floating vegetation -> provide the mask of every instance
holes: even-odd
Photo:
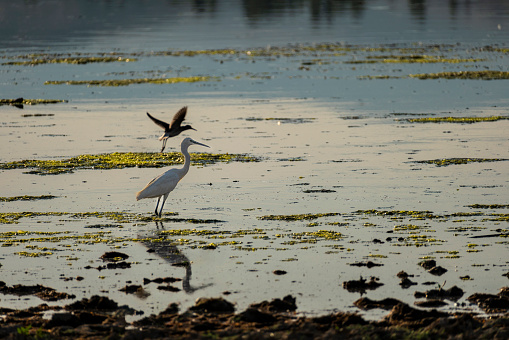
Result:
[[[469,207],[476,209],[500,209],[509,208],[509,204],[473,204],[471,205],[466,205]]]
[[[68,101],[66,100],[44,99],[25,99],[21,97],[20,98],[12,99],[0,99],[0,106],[3,105],[10,105],[15,106],[19,108],[23,108],[23,105],[28,105],[47,104],[64,103]]]
[[[59,160],[26,160],[4,163],[0,163],[0,169],[35,169],[24,173],[43,175],[53,175],[65,173],[71,173],[75,170],[82,169],[97,169],[101,170],[110,169],[120,169],[130,167],[152,167],[156,168],[179,164],[181,163],[181,155],[179,152],[163,153],[120,153],[116,152],[107,154],[86,154],[67,159]],[[191,153],[191,159],[192,165],[204,165],[213,164],[219,162],[256,162],[261,159],[244,154],[223,154]]]
[[[419,219],[428,218],[433,218],[437,217],[430,211],[404,211],[391,210],[393,211],[379,210],[373,209],[371,210],[358,210],[354,213],[361,214],[373,215],[392,216],[397,216],[410,217]]]
[[[490,116],[488,117],[442,117],[420,118],[410,118],[404,120],[413,123],[466,123],[470,124],[480,122],[490,122],[502,120],[508,120],[509,116]]]
[[[224,221],[213,219],[199,219],[171,218],[165,217],[161,218],[150,215],[122,212],[79,212],[75,213],[65,212],[12,212],[10,213],[0,213],[0,224],[17,224],[20,219],[25,218],[33,218],[50,216],[65,217],[73,219],[102,218],[115,221],[117,223],[157,222],[181,222],[193,224],[212,224],[222,222]],[[95,225],[86,226],[85,228],[108,228],[121,227],[121,225],[113,224],[97,224]],[[166,213],[163,215],[176,215],[176,213]]]
[[[215,81],[219,80],[219,77],[203,76],[193,76],[189,77],[181,77],[159,78],[146,78],[124,79],[96,80],[83,80],[77,81],[73,80],[55,81],[45,81],[44,84],[47,85],[76,85],[99,86],[126,86],[136,84],[165,84],[188,83],[200,82]]]
[[[508,161],[509,159],[495,158],[450,158],[448,159],[439,159],[429,160],[415,161],[415,163],[432,164],[433,164],[440,167],[444,166],[474,163],[498,162],[501,161]]]
[[[509,79],[509,71],[502,71],[484,70],[482,71],[468,71],[446,72],[433,73],[419,74],[412,74],[407,77],[413,78],[424,79],[461,79],[484,80],[488,80]]]
[[[383,55],[379,56],[369,56],[364,60],[358,60],[346,61],[343,63],[350,64],[361,64],[384,63],[450,63],[464,63],[479,62],[484,61],[484,59],[474,58],[446,58],[437,56],[423,55]]]
[[[338,213],[320,213],[318,214],[307,214],[285,215],[267,215],[258,217],[259,220],[275,220],[292,221],[307,220],[316,219],[322,217],[330,216],[334,216],[341,215]]]
[[[100,57],[73,57],[59,58],[45,57],[43,54],[38,57],[27,61],[17,61],[5,62],[1,65],[11,65],[30,66],[34,66],[44,64],[80,64],[97,63],[120,62],[132,62],[138,60],[134,58],[125,58],[120,56]]]
[[[4,197],[0,197],[0,202],[22,201],[41,200],[52,199],[58,197],[58,196],[49,195],[45,195],[35,196],[24,195],[24,196]]]
[[[291,123],[296,124],[309,123],[316,119],[317,118],[263,118],[249,117],[244,120],[249,121],[276,121],[279,123]]]

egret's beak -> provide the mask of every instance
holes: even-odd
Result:
[[[197,142],[193,140],[192,139],[193,144],[200,145],[201,146],[208,147],[211,148],[209,146],[202,143]]]

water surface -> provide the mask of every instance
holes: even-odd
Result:
[[[66,103],[17,107],[1,106],[0,144],[2,162],[30,159],[58,159],[85,154],[120,152],[158,152],[160,130],[145,116],[145,111],[167,121],[184,105],[190,106],[187,120],[196,130],[168,141],[169,151],[179,150],[180,137],[189,136],[210,145],[213,153],[245,153],[262,158],[262,162],[218,164],[192,168],[167,201],[164,211],[179,213],[162,223],[139,221],[120,222],[101,217],[77,217],[71,213],[99,211],[151,215],[156,200],[135,201],[135,193],[163,169],[77,170],[69,174],[43,176],[26,174],[24,169],[1,170],[2,197],[54,194],[53,200],[1,202],[1,212],[66,212],[63,216],[45,215],[20,219],[18,224],[1,224],[1,233],[22,230],[33,233],[16,235],[2,250],[0,260],[6,285],[39,283],[82,298],[101,293],[146,313],[157,313],[176,301],[184,310],[199,297],[225,296],[241,310],[252,302],[294,294],[301,313],[322,314],[338,310],[357,310],[352,304],[361,295],[344,290],[341,283],[361,277],[377,276],[385,286],[366,294],[373,300],[391,296],[413,304],[415,291],[456,285],[465,291],[463,298],[443,310],[478,310],[464,299],[475,292],[496,293],[508,280],[501,275],[508,272],[506,237],[470,237],[507,233],[507,208],[473,209],[472,204],[508,204],[509,155],[508,120],[467,124],[409,122],[410,118],[508,116],[507,80],[449,79],[420,79],[407,77],[412,74],[485,70],[508,71],[506,26],[509,11],[504,1],[471,2],[405,1],[270,2],[267,6],[245,2],[100,2],[57,1],[22,3],[2,2],[0,89],[3,98],[63,99]],[[45,81],[77,81],[183,77],[212,76],[212,81],[169,84],[134,84],[126,86],[45,85]],[[12,65],[7,62],[47,58],[112,55],[132,61],[77,64]],[[128,284],[143,284],[143,278],[180,277],[179,292],[160,291],[154,283],[145,285],[146,296],[126,295],[118,290]],[[132,268],[100,271],[84,267],[103,265],[100,256],[111,249],[128,253]],[[416,161],[445,158],[489,158],[501,161],[461,164],[441,167]],[[339,215],[287,222],[260,218],[269,215],[291,215],[306,213],[335,213]],[[43,303],[37,297],[2,296],[2,307],[21,307]],[[422,219],[411,215],[371,215],[358,210],[429,211],[435,216]],[[449,272],[438,278],[417,265],[423,258],[433,258]],[[435,56],[440,62],[381,62],[394,56]],[[418,284],[403,290],[396,275],[402,269]],[[146,252],[149,237],[167,237],[155,253]],[[177,51],[227,50],[231,52],[176,56]],[[218,220],[214,223],[171,222],[172,218]],[[370,269],[349,264],[370,260],[384,265]],[[337,238],[325,238],[319,229],[342,234]],[[198,230],[188,235],[171,235],[172,230]],[[56,232],[55,239],[40,239],[46,232]],[[188,259],[190,268],[171,266]],[[371,311],[366,317],[379,317],[385,313]],[[275,276],[273,270],[287,270],[287,275]],[[21,256],[23,250],[40,256]],[[331,46],[330,50],[320,48],[322,42]],[[205,249],[209,243],[217,244],[215,249]],[[84,276],[82,281],[64,279]]]

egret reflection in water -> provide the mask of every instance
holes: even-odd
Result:
[[[146,234],[138,234],[138,236],[142,241],[140,243],[147,248],[147,251],[156,255],[173,267],[183,267],[186,273],[182,279],[182,288],[187,294],[191,294],[198,290],[214,285],[211,283],[198,286],[192,286],[191,283],[192,271],[190,259],[178,248],[173,240],[160,232],[165,229],[162,222],[155,222],[157,228]]]

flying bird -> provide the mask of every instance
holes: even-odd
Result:
[[[209,146],[198,142],[188,137],[181,142],[181,151],[184,156],[185,160],[184,164],[182,168],[173,168],[156,177],[145,186],[146,187],[136,194],[136,199],[138,200],[146,198],[158,198],[155,210],[155,214],[160,217],[161,217],[164,204],[169,194],[177,185],[180,180],[186,175],[189,170],[190,164],[190,155],[188,151],[189,146],[194,145],[200,145],[208,148]],[[161,203],[159,213],[158,208],[161,197],[163,198]]]
[[[170,124],[155,118],[147,112],[147,116],[157,125],[165,130],[164,134],[158,139],[163,141],[163,143],[161,151],[162,153],[164,150],[166,145],[167,139],[179,135],[183,131],[190,129],[197,131],[189,125],[181,126],[182,123],[185,118],[187,111],[187,106],[182,107],[174,116]]]

